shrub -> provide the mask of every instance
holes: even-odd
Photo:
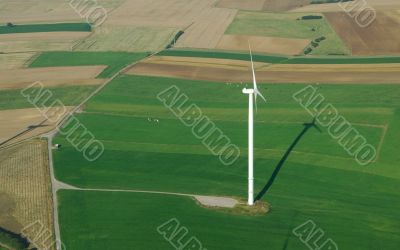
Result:
[[[320,37],[315,39],[315,42],[319,42],[318,43],[326,39],[326,37],[322,36]]]
[[[352,0],[312,0],[310,4],[317,4],[332,3],[345,2],[354,1]]]
[[[312,52],[312,48],[308,47],[309,48],[305,49],[304,54],[306,54],[306,55]]]
[[[305,15],[307,16],[302,16],[302,18],[300,19],[305,20],[311,20],[320,19],[324,18],[322,16],[314,15]]]

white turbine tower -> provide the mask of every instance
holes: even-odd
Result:
[[[251,60],[252,71],[253,81],[253,88],[249,89],[243,88],[242,92],[249,95],[249,102],[248,125],[248,205],[254,205],[254,177],[253,164],[254,160],[253,155],[253,146],[254,148],[253,140],[254,136],[253,131],[254,123],[253,98],[254,96],[254,102],[256,109],[257,113],[257,96],[260,96],[266,103],[266,100],[258,90],[255,76],[254,65],[252,57],[252,53],[251,48],[249,43],[250,56]]]

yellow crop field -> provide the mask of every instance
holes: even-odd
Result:
[[[18,233],[25,227],[36,222],[40,222],[48,231],[53,232],[53,221],[52,198],[50,173],[48,164],[47,141],[36,139],[12,147],[0,150],[0,197],[3,197],[1,207],[8,207],[0,210],[4,212],[0,216],[0,226]]]

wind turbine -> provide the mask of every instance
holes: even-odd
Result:
[[[255,75],[254,66],[251,47],[249,42],[249,48],[251,61],[253,81],[253,88],[249,89],[243,88],[242,92],[249,95],[249,102],[248,125],[248,205],[254,205],[254,173],[253,164],[254,160],[253,155],[253,149],[254,145],[253,142],[254,136],[253,132],[254,124],[253,98],[254,96],[254,101],[257,113],[257,96],[260,96],[266,103],[266,100],[262,94],[258,91]]]

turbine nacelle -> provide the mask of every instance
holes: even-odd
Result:
[[[243,88],[242,91],[243,94],[254,94],[255,93],[254,89],[251,89]]]

